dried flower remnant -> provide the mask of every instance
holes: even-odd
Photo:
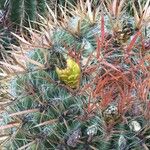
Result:
[[[89,126],[87,130],[87,134],[89,137],[88,136],[88,141],[91,141],[93,136],[97,134],[97,129],[98,131],[97,126],[98,125],[91,125],[93,126]]]
[[[87,131],[87,135],[92,135],[92,136],[97,134],[97,126],[95,125],[91,125],[93,126],[88,127]]]
[[[120,135],[118,143],[118,149],[121,150],[125,150],[127,146],[127,142],[126,138],[122,135]]]
[[[74,149],[77,145],[78,140],[81,138],[82,132],[81,134],[81,129],[78,129],[74,131],[69,137],[67,141],[67,145],[73,147]]]
[[[107,124],[111,123],[109,122],[114,122],[118,121],[118,120],[120,117],[118,110],[118,107],[114,105],[111,105],[107,107],[103,112],[104,119]]]
[[[134,120],[130,122],[129,125],[130,129],[135,132],[139,132],[141,129],[142,128],[139,122],[135,120]]]

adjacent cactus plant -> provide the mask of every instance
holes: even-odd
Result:
[[[46,5],[46,1],[45,0],[41,1],[31,0],[10,0],[9,4],[10,10],[10,18],[11,22],[16,24],[19,25],[26,25],[27,27],[29,21],[35,21],[36,19],[36,14],[38,13],[44,15],[44,11],[47,9],[45,9]]]
[[[106,150],[110,149],[127,150],[150,149],[150,126],[149,122],[150,110],[150,78],[149,69],[150,53],[148,43],[149,33],[145,34],[145,30],[147,30],[149,22],[149,1],[145,3],[145,7],[141,7],[142,18],[137,12],[136,6],[133,5],[134,8],[135,20],[128,15],[124,8],[126,1],[105,1],[92,9],[92,2],[88,0],[86,2],[80,1],[75,8],[72,4],[69,10],[61,8],[62,14],[62,18],[58,20],[56,14],[49,9],[50,18],[41,18],[40,27],[39,31],[29,28],[30,37],[28,40],[25,36],[13,35],[19,40],[20,46],[12,45],[13,50],[12,55],[7,58],[5,62],[0,61],[0,74],[3,78],[0,99],[0,103],[2,108],[0,120],[0,130],[6,130],[5,139],[1,142],[2,148],[10,150],[36,149],[43,150],[68,150],[72,149],[81,150]],[[124,19],[131,21],[133,29],[128,28],[124,23]]]

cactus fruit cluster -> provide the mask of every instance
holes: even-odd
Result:
[[[72,149],[79,150],[131,150],[150,149],[150,52],[150,40],[149,23],[150,17],[148,12],[150,12],[149,0],[146,2],[138,2],[138,9],[133,1],[132,7],[134,16],[131,16],[126,10],[127,4],[125,0],[120,1],[114,0],[110,1],[104,0],[94,7],[91,0],[84,1],[80,0],[75,7],[69,3],[70,7],[67,9],[63,7],[61,9],[62,18],[57,19],[57,14],[49,9],[49,13],[48,18],[40,17],[38,25],[40,25],[39,31],[31,28],[26,28],[30,34],[30,38],[13,33],[14,37],[18,40],[19,46],[12,44],[11,46],[13,50],[10,55],[4,61],[0,61],[0,77],[1,75],[0,100],[1,113],[0,120],[0,130],[4,130],[5,134],[0,136],[6,137],[1,142],[2,149],[11,150],[68,150]]]

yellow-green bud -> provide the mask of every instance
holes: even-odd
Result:
[[[72,88],[77,88],[79,86],[80,76],[81,72],[80,67],[72,58],[69,58],[65,61],[67,61],[67,67],[64,69],[60,69],[57,67],[56,66],[56,71],[58,76],[60,80],[64,82],[64,83]]]

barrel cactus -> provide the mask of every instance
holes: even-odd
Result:
[[[29,25],[29,21],[34,22],[32,21],[36,21],[36,17],[38,12],[41,15],[45,15],[46,5],[46,0],[39,1],[39,0],[10,0],[8,4],[9,6],[9,17],[12,23],[16,24],[17,25],[25,26]]]
[[[72,149],[81,150],[106,150],[111,149],[126,150],[149,149],[150,137],[150,127],[149,123],[150,109],[150,77],[149,70],[150,50],[147,44],[149,40],[148,21],[149,17],[147,12],[150,8],[147,1],[144,8],[140,3],[143,15],[143,17],[138,16],[136,6],[133,5],[135,20],[125,10],[126,3],[115,1],[109,2],[106,0],[93,8],[92,2],[88,0],[86,2],[80,1],[75,8],[70,4],[70,11],[60,7],[62,18],[57,18],[56,14],[49,9],[50,18],[40,17],[40,27],[38,31],[31,28],[27,29],[30,34],[30,38],[12,33],[19,41],[19,46],[12,45],[13,52],[5,61],[1,62],[0,74],[3,79],[1,82],[1,105],[2,109],[0,118],[1,122],[0,126],[0,130],[5,130],[5,139],[0,143],[4,149],[13,150],[19,149],[44,150],[52,149],[57,150],[68,150]],[[127,26],[131,24],[124,25],[125,21],[131,22],[132,28]]]

